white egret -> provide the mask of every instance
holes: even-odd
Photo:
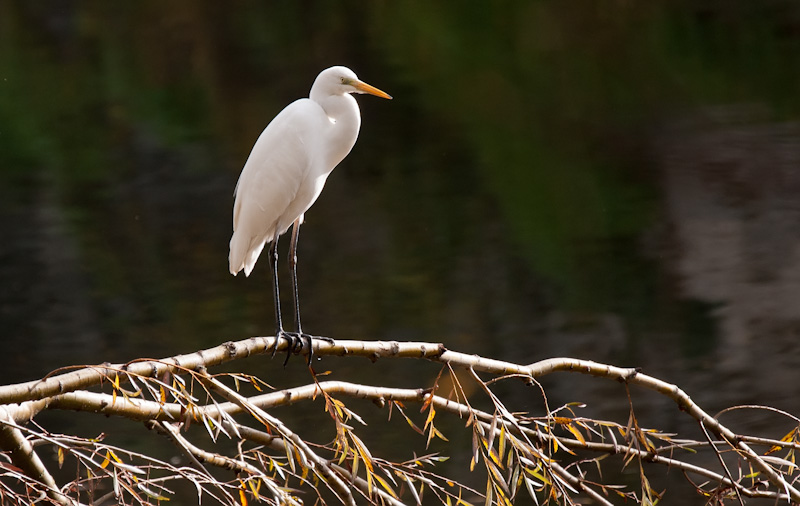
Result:
[[[311,335],[303,333],[300,321],[296,268],[297,264],[296,252],[299,228],[306,212],[318,198],[329,175],[351,150],[357,139],[361,121],[359,108],[351,93],[367,93],[391,100],[388,94],[359,80],[353,71],[343,66],[334,66],[321,72],[314,82],[308,98],[296,100],[281,111],[267,126],[257,140],[240,175],[236,188],[233,215],[233,234],[230,241],[229,268],[234,276],[243,270],[248,277],[266,243],[271,242],[269,253],[272,275],[277,329],[274,353],[279,339],[284,338],[289,341],[287,359],[298,344],[307,343],[309,364],[312,357]],[[293,225],[289,255],[295,311],[296,332],[286,332],[283,327],[280,305],[278,279],[278,238]]]

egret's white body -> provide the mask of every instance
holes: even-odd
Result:
[[[385,93],[361,82],[351,70],[344,67],[332,67],[320,73],[313,84],[309,98],[299,99],[282,110],[267,126],[257,140],[243,169],[236,187],[233,220],[233,233],[230,243],[229,266],[231,273],[235,275],[242,269],[248,277],[265,245],[287,231],[294,222],[302,223],[304,213],[310,208],[319,196],[329,174],[351,150],[355,143],[360,129],[360,113],[356,100],[349,94],[353,92],[368,93],[389,98]]]
[[[360,128],[360,113],[357,102],[349,93],[367,93],[390,99],[389,95],[363,82],[348,68],[337,66],[322,71],[315,80],[308,98],[295,101],[280,112],[267,126],[257,140],[242,171],[236,187],[233,217],[233,234],[230,241],[229,270],[234,275],[243,270],[249,277],[266,243],[272,242],[270,250],[277,329],[276,337],[285,337],[289,342],[289,353],[304,339],[309,345],[309,364],[311,359],[311,336],[301,331],[296,270],[296,252],[298,232],[305,213],[318,198],[330,173],[347,155],[355,144]],[[277,263],[277,244],[279,236],[286,232],[294,224],[290,249],[290,260],[297,332],[289,333],[284,331],[281,318]]]

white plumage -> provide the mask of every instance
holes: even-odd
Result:
[[[287,231],[293,223],[302,224],[303,215],[318,198],[329,174],[344,158],[354,146],[360,127],[360,113],[357,103],[350,93],[368,93],[386,98],[392,98],[385,93],[358,80],[354,72],[345,67],[337,66],[325,70],[318,75],[311,89],[309,98],[300,99],[287,106],[271,121],[258,138],[243,169],[236,187],[233,217],[233,234],[230,241],[229,268],[233,276],[243,269],[248,277],[265,245]]]
[[[360,110],[351,93],[367,93],[390,99],[388,94],[363,82],[348,68],[337,66],[325,70],[316,77],[308,99],[296,100],[279,113],[267,126],[257,140],[243,169],[236,187],[233,215],[233,234],[230,241],[229,270],[234,275],[243,270],[249,276],[266,244],[271,242],[269,258],[271,266],[277,331],[276,337],[288,340],[287,359],[301,342],[307,343],[309,365],[313,355],[312,336],[302,332],[297,284],[296,255],[298,232],[305,213],[318,198],[330,173],[347,155],[355,144],[360,128]],[[292,278],[296,332],[284,332],[281,313],[277,263],[277,239],[293,225],[289,256]],[[275,340],[273,355],[277,349],[279,339]]]

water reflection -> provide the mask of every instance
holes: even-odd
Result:
[[[273,330],[268,272],[261,264],[247,280],[228,275],[226,263],[234,182],[259,131],[285,105],[306,92],[319,69],[341,62],[396,98],[388,105],[361,101],[364,127],[355,150],[333,175],[305,225],[299,269],[307,330],[350,339],[430,339],[460,350],[522,361],[564,355],[635,366],[681,385],[711,412],[738,402],[765,403],[800,413],[798,371],[798,191],[800,46],[795,4],[774,2],[767,8],[722,5],[699,7],[668,2],[576,8],[549,1],[449,8],[425,2],[348,6],[326,1],[313,8],[244,1],[232,9],[208,1],[184,5],[145,2],[114,9],[86,4],[5,2],[0,7],[0,231],[4,237],[0,270],[0,324],[8,351],[0,357],[2,382],[29,380],[59,366],[183,352]],[[547,384],[553,402],[590,401],[597,413],[625,415],[627,406],[618,386],[561,377]],[[668,430],[688,428],[669,403],[642,398],[641,415]],[[390,384],[414,386],[425,365],[388,363],[379,367]],[[350,378],[374,378],[375,367],[330,359],[324,366]],[[269,367],[276,386],[305,378],[303,370],[252,362],[254,371]],[[509,393],[536,410],[529,391]]]
[[[727,108],[712,110],[669,126],[658,138],[656,150],[662,154],[665,196],[665,211],[671,224],[675,255],[670,265],[680,277],[679,295],[717,306],[710,312],[716,323],[719,338],[712,353],[719,358],[713,369],[730,387],[724,396],[731,403],[743,398],[755,404],[766,399],[790,408],[799,393],[797,378],[798,355],[794,351],[800,323],[800,256],[800,126],[795,123],[773,123],[751,108]]]

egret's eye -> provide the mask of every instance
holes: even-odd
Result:
[[[341,83],[347,85],[351,84],[352,80],[346,77],[341,77]]]

